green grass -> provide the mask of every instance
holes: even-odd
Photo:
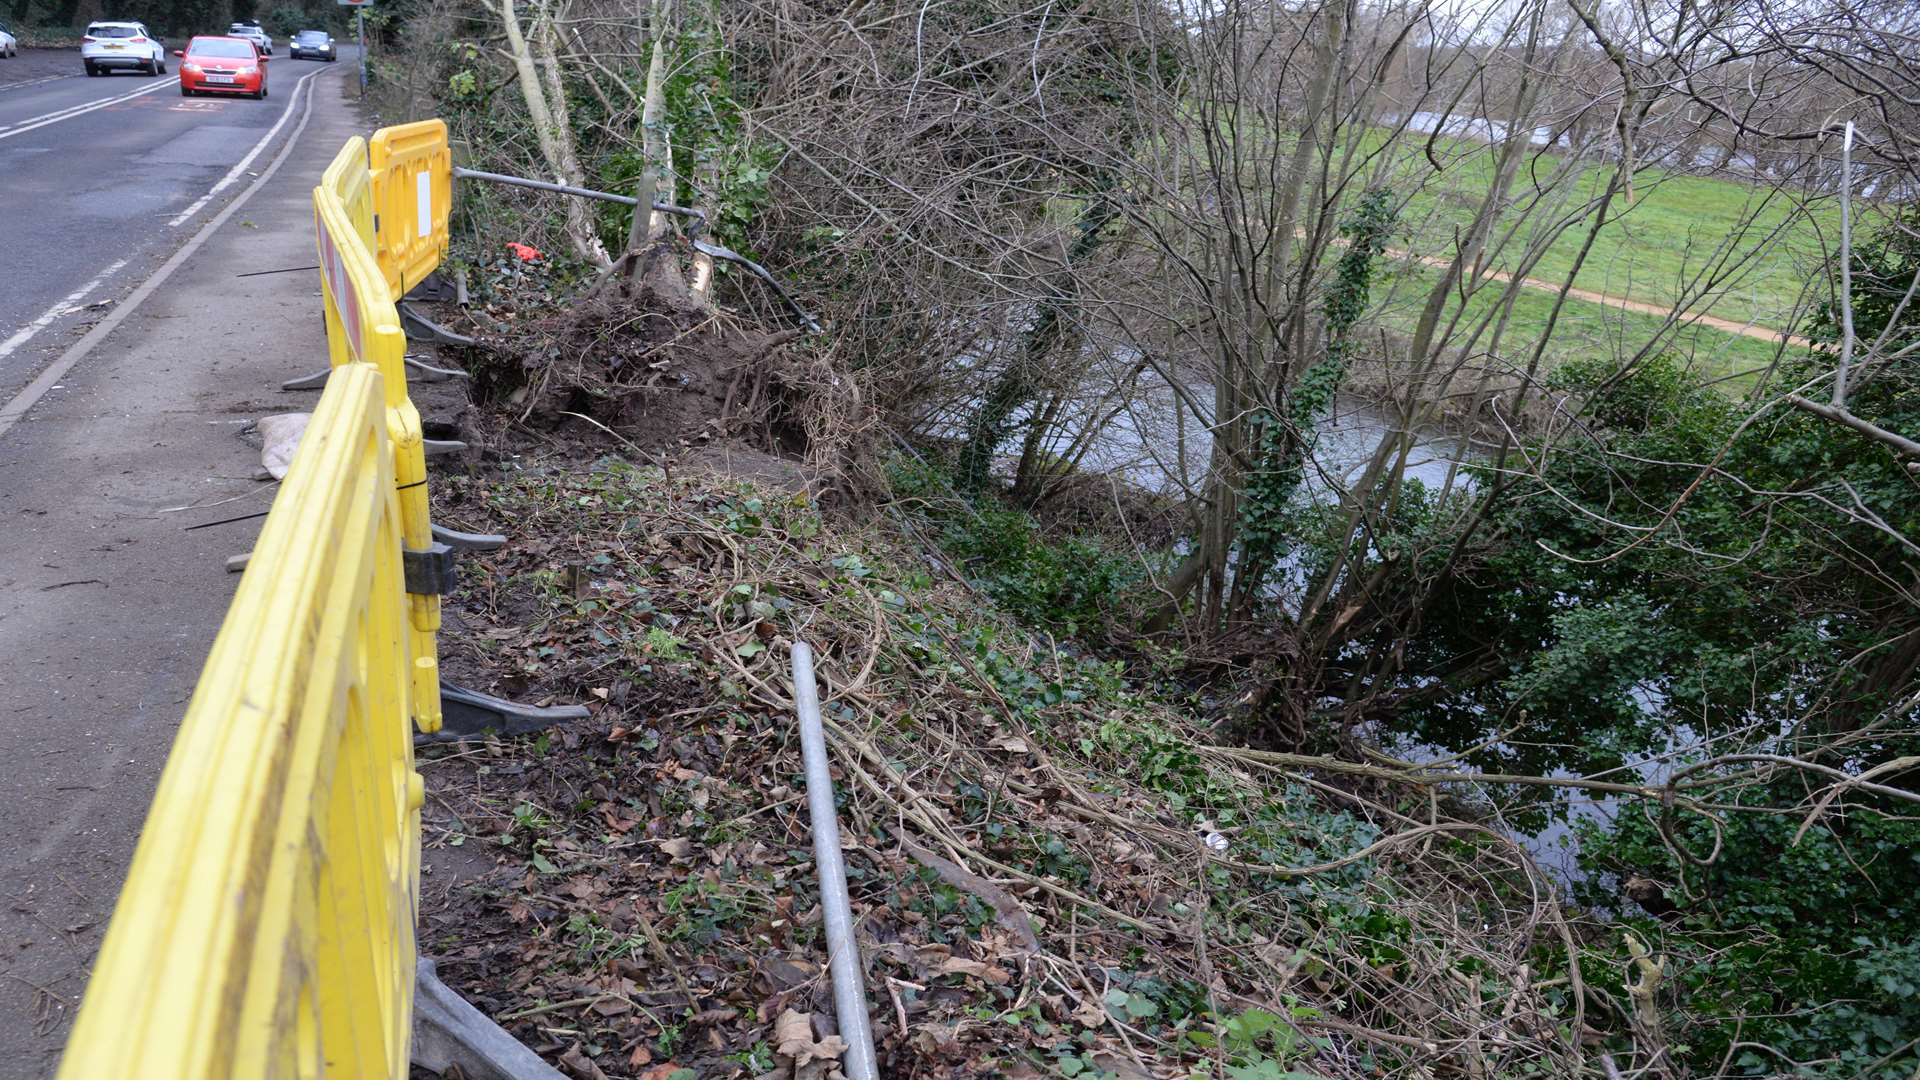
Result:
[[[1543,358],[1543,373],[1562,361],[1599,355],[1614,356],[1636,352],[1662,326],[1662,318],[1569,298],[1558,318]],[[1774,360],[1775,344],[1698,325],[1678,329],[1665,350],[1691,358],[1693,368],[1706,378],[1722,378],[1764,367]],[[1430,289],[1439,281],[1439,270],[1399,261],[1386,268],[1373,289],[1375,308],[1368,322],[1401,334],[1411,334]],[[1498,350],[1503,361],[1523,367],[1551,315],[1555,293],[1524,288],[1518,293]],[[1499,299],[1504,287],[1496,284],[1482,288],[1471,300],[1454,336],[1462,340]],[[1490,343],[1485,333],[1473,343],[1476,351],[1484,352]],[[1745,380],[1734,379],[1730,386],[1744,385]]]
[[[1804,289],[1823,264],[1821,240],[1833,238],[1838,209],[1825,200],[1804,208],[1762,186],[1645,168],[1635,176],[1635,200],[1630,206],[1620,197],[1575,280],[1575,287],[1648,303],[1671,305],[1692,275],[1715,260],[1721,248],[1747,259],[1697,311],[1773,329],[1790,329]],[[1410,193],[1393,245],[1424,255],[1446,256],[1492,182],[1495,162],[1489,146],[1468,140],[1434,139],[1438,171],[1425,153],[1426,138],[1417,136],[1405,140],[1373,181]],[[1516,268],[1525,237],[1602,192],[1616,169],[1605,162],[1584,168],[1550,194],[1541,191],[1562,164],[1561,155],[1534,152],[1522,163],[1507,216],[1517,217],[1538,198],[1541,223],[1526,226],[1491,268],[1509,272]],[[1591,219],[1577,223],[1558,237],[1527,276],[1558,284],[1567,279]],[[1377,153],[1386,135],[1376,128],[1363,137],[1361,151]]]

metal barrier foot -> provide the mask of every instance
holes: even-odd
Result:
[[[282,391],[315,390],[324,388],[332,369],[328,368],[317,373],[288,380],[283,382],[280,387]]]
[[[477,552],[499,550],[507,544],[507,538],[500,534],[484,534],[461,532],[434,523],[431,527],[434,540],[447,545],[457,552]]]
[[[469,445],[463,441],[451,440],[422,439],[424,456],[432,457],[455,453],[466,450]]]
[[[476,340],[441,326],[415,311],[410,304],[403,301],[395,305],[406,337],[410,340],[465,347],[474,346]]]
[[[416,966],[411,1063],[442,1075],[457,1067],[459,1076],[472,1080],[567,1080],[564,1074],[553,1068],[438,979],[434,961],[422,957]]]
[[[442,727],[438,733],[421,737],[421,741],[441,742],[479,736],[488,732],[506,735],[524,734],[545,729],[558,723],[589,718],[590,714],[586,707],[574,705],[545,707],[529,706],[444,682],[441,687]]]

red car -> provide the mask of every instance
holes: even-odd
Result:
[[[268,58],[260,54],[255,44],[245,38],[226,36],[198,36],[192,38],[185,50],[176,50],[175,55],[181,58],[180,86],[183,97],[203,93],[222,94],[245,94],[257,99],[265,98],[268,94],[266,67]]]

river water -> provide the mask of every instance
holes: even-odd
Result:
[[[1175,495],[1197,491],[1207,471],[1212,447],[1205,420],[1196,418],[1192,409],[1179,408],[1171,388],[1141,391],[1127,407],[1086,417],[1074,428],[1096,427],[1080,467],[1083,471],[1118,476],[1133,486],[1160,494]],[[1305,487],[1307,496],[1317,501],[1332,497],[1355,480],[1383,439],[1395,430],[1396,423],[1385,411],[1357,399],[1341,399],[1316,429],[1316,442]],[[1433,432],[1418,437],[1405,475],[1437,490],[1451,480],[1457,491],[1470,482],[1455,466],[1463,444],[1446,434]],[[1186,391],[1187,400],[1210,410],[1214,397],[1212,387],[1195,383]]]
[[[1200,384],[1191,388],[1188,408],[1180,408],[1171,389],[1140,392],[1127,408],[1090,408],[1075,427],[1092,430],[1079,464],[1081,471],[1115,476],[1138,488],[1174,497],[1197,492],[1208,468],[1211,445],[1205,422],[1195,419],[1196,411],[1212,408],[1212,388]],[[1397,423],[1388,412],[1358,399],[1342,399],[1316,429],[1316,443],[1302,498],[1318,503],[1332,502],[1355,481],[1381,443],[1396,431]],[[1566,887],[1586,877],[1577,863],[1575,821],[1608,823],[1632,805],[1616,797],[1566,789],[1542,825],[1504,821],[1495,807],[1487,810],[1525,847],[1542,869]],[[1446,433],[1426,432],[1415,438],[1405,474],[1431,489],[1471,490],[1472,481],[1459,466],[1474,457],[1473,447]],[[1689,732],[1675,732],[1660,753],[1637,755],[1614,772],[1594,777],[1618,782],[1658,784],[1688,755],[1696,739]],[[1418,762],[1448,761],[1470,746],[1447,748],[1381,732],[1385,745],[1403,759]],[[1299,585],[1284,564],[1277,590]],[[1557,769],[1549,775],[1571,779],[1574,774]],[[1065,452],[1065,439],[1050,452]],[[1659,703],[1648,701],[1650,713]]]

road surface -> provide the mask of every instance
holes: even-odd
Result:
[[[0,497],[0,901],[0,1080],[51,1076],[179,720],[236,582],[221,561],[250,547],[272,488],[253,479],[260,455],[239,433],[262,414],[310,410],[314,396],[279,393],[279,381],[326,366],[317,281],[312,264],[311,187],[347,137],[367,130],[348,93],[355,67],[275,59],[268,101],[182,99],[172,78],[74,78],[78,57],[28,53],[0,69]]]
[[[351,74],[352,58],[333,65],[277,57],[269,63],[269,99],[182,97],[178,83],[178,57],[161,78],[129,73],[86,78],[76,50],[24,50],[19,58],[0,61],[0,249],[6,252],[9,270],[0,282],[0,399],[13,394],[32,377],[48,351],[70,341],[72,329],[102,309],[88,307],[124,292],[174,250],[260,163],[273,136],[283,135],[306,80],[331,67],[336,74]]]

